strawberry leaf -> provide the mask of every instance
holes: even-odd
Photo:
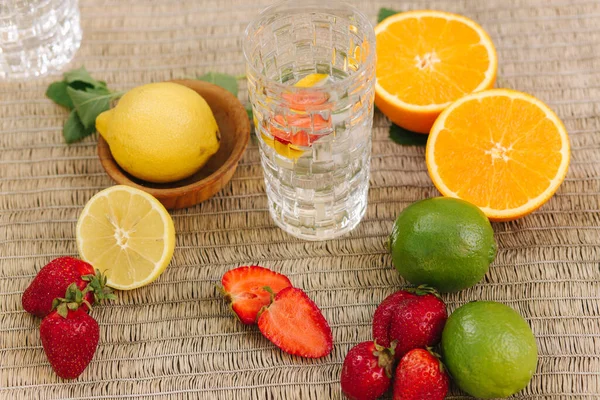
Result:
[[[75,291],[75,305],[82,302],[83,298],[83,294],[80,290],[76,290],[78,291]]]
[[[99,302],[103,300],[116,300],[117,296],[113,293],[111,288],[106,285],[107,278],[106,275],[101,273],[100,270],[96,269],[95,274],[91,274],[83,276],[82,277],[83,280],[89,282],[84,291],[85,293],[89,292],[93,293],[95,302]]]
[[[66,318],[68,314],[68,309],[66,303],[61,303],[57,306],[56,311],[61,317]]]

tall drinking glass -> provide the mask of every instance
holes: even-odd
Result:
[[[7,0],[0,2],[0,79],[22,79],[39,76],[58,71],[71,60],[79,47],[82,38],[78,0]]]
[[[348,232],[358,225],[366,210],[369,181],[375,74],[375,36],[372,26],[366,17],[355,8],[338,1],[304,0],[281,2],[267,8],[249,25],[245,33],[244,50],[247,66],[248,88],[253,111],[271,216],[282,229],[297,237],[312,240],[330,239]]]

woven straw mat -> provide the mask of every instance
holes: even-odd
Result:
[[[96,136],[67,147],[60,132],[68,113],[45,97],[45,88],[56,76],[22,83],[0,83],[0,399],[147,399],[259,399],[341,398],[339,376],[344,356],[354,344],[371,338],[370,324],[375,307],[388,295],[406,285],[393,268],[385,244],[395,218],[410,202],[438,195],[427,174],[423,147],[395,145],[388,138],[389,120],[376,112],[373,133],[373,154],[369,206],[364,220],[351,234],[338,239],[314,243],[294,239],[275,226],[269,217],[257,144],[252,141],[231,182],[217,196],[193,208],[172,212],[177,234],[177,246],[172,263],[154,284],[118,295],[118,300],[92,311],[101,328],[100,344],[93,360],[79,380],[63,381],[52,372],[39,339],[39,320],[24,312],[19,299],[36,272],[55,256],[76,255],[75,224],[82,207],[93,194],[113,184],[103,170],[96,154]],[[600,399],[600,196],[600,0],[498,0],[364,1],[354,3],[374,21],[381,6],[402,10],[430,8],[462,13],[481,23],[497,45],[500,65],[497,86],[528,91],[548,103],[564,121],[571,137],[572,159],[568,175],[557,194],[536,213],[515,222],[493,224],[500,252],[485,279],[473,288],[443,297],[451,311],[470,300],[494,300],[511,306],[525,317],[535,333],[540,354],[537,371],[529,386],[515,397],[531,399]],[[266,4],[241,0],[153,1],[85,0],[81,4],[84,41],[71,67],[86,66],[95,78],[107,81],[111,89],[124,90],[145,83],[187,77],[210,71],[244,74],[241,40],[247,23]],[[232,317],[215,287],[226,270],[254,262],[286,274],[320,306],[333,331],[335,346],[331,355],[319,360],[300,359],[279,351],[253,327],[244,327]],[[449,399],[469,398],[453,387]],[[243,87],[239,96],[244,102],[247,95]]]

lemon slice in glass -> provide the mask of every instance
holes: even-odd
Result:
[[[151,195],[138,189],[122,185],[117,185],[103,190],[92,197],[85,206],[77,222],[76,235],[78,250],[82,259],[88,262],[107,275],[107,285],[115,289],[126,290],[137,288],[150,283],[159,277],[169,264],[173,254],[175,243],[175,232],[173,222],[168,212],[160,202]]]
[[[313,73],[304,77],[294,84],[295,87],[307,88],[312,87],[319,86],[325,83],[325,80],[330,76],[327,74]]]

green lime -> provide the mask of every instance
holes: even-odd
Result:
[[[496,255],[496,245],[493,235],[493,230],[488,219],[478,207],[463,200],[445,197],[439,197],[419,201],[410,205],[400,214],[395,223],[390,238],[390,246],[393,262],[400,275],[413,284],[426,284],[435,288],[441,292],[455,292],[472,286],[482,279]]]
[[[536,369],[537,361],[537,350],[535,338],[527,322],[513,309],[503,304],[490,301],[479,301],[466,304],[456,310],[448,319],[442,334],[442,344],[443,360],[455,382],[463,390],[473,396],[480,398],[488,398],[507,397],[523,389],[529,382]]]

